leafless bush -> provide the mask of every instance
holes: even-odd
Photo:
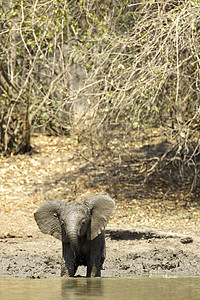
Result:
[[[83,137],[83,131],[87,133],[88,148],[101,138],[105,143],[100,143],[104,149],[108,147],[114,132],[123,138],[116,153],[117,157],[123,153],[123,144],[133,136],[140,138],[146,128],[159,128],[159,132],[171,143],[161,156],[155,155],[149,159],[145,174],[148,175],[169,163],[179,166],[183,173],[185,166],[193,166],[194,177],[193,184],[196,185],[199,162],[199,147],[200,83],[199,79],[200,57],[200,7],[198,1],[162,1],[118,1],[114,0],[84,1],[21,1],[17,1],[1,1],[1,43],[0,47],[1,65],[0,86],[1,92],[0,125],[1,151],[13,152],[13,146],[16,153],[30,149],[30,140],[31,132],[42,128],[52,134],[78,134]]]

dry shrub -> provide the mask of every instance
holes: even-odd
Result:
[[[145,178],[153,173],[170,165],[180,170],[183,177],[190,168],[193,175],[191,180],[192,188],[197,185],[199,161],[199,109],[200,25],[200,10],[199,1],[153,1],[120,1],[112,0],[90,1],[58,1],[53,0],[40,2],[24,1],[7,2],[1,7],[2,13],[1,27],[2,31],[1,58],[1,72],[0,87],[2,96],[0,114],[1,151],[10,152],[28,151],[31,133],[42,129],[47,133],[77,135],[80,142],[85,143],[87,151],[81,154],[88,158],[92,155],[93,159],[104,152],[112,163],[119,158],[122,164],[124,150],[132,161],[133,148],[127,145],[139,144],[142,140],[151,147],[153,136],[147,131],[151,128],[156,128],[162,143],[167,141],[166,147],[156,153],[155,148],[150,157],[144,152],[138,171],[139,177],[143,173]],[[116,137],[118,141],[117,148],[110,149],[108,145],[114,143]]]

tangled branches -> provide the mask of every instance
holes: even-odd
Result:
[[[200,10],[199,1],[179,1],[175,0],[145,1],[88,0],[82,1],[53,0],[47,1],[25,1],[19,0],[14,3],[2,1],[1,39],[0,52],[1,61],[0,82],[1,98],[0,119],[1,151],[16,153],[30,149],[30,140],[31,132],[42,130],[51,134],[78,134],[83,136],[83,130],[89,136],[99,140],[101,135],[107,146],[114,135],[108,133],[114,130],[123,135],[120,145],[132,136],[136,139],[148,128],[159,128],[159,132],[168,141],[170,146],[150,164],[146,175],[151,173],[169,163],[177,164],[182,171],[186,166],[193,167],[194,176],[193,184],[196,185],[198,175],[199,157],[200,77],[199,71],[200,65]],[[117,155],[123,154],[123,146],[120,146]]]

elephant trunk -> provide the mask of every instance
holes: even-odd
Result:
[[[70,245],[75,257],[77,258],[80,252],[79,248],[78,235],[76,228],[72,228],[68,229],[66,233],[67,233],[67,235]]]

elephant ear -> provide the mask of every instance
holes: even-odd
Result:
[[[84,202],[85,205],[90,208],[91,212],[91,226],[90,239],[92,240],[100,234],[101,232],[106,226],[109,220],[111,214],[115,206],[115,204],[114,200],[110,197],[106,195],[97,195],[99,196],[94,196],[87,198]]]
[[[34,213],[34,217],[37,224],[39,228],[43,233],[51,235],[56,238],[60,240],[62,240],[61,224],[60,223],[59,216],[64,206],[66,205],[65,202],[48,200],[49,201],[44,202],[38,210]]]

